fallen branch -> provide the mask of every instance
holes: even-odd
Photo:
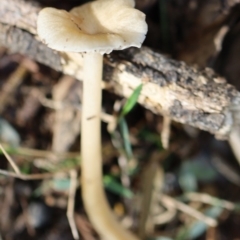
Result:
[[[199,72],[195,67],[190,67],[183,63],[168,58],[147,48],[137,49],[134,48],[120,52],[115,52],[105,57],[104,74],[103,78],[105,88],[127,98],[140,83],[145,83],[138,102],[153,112],[170,118],[175,121],[190,125],[207,131],[219,137],[226,138],[232,130],[235,124],[235,112],[234,107],[240,103],[240,93],[223,79],[217,75],[210,69],[205,69]],[[69,53],[69,54],[53,51],[37,40],[36,35],[36,17],[40,8],[32,3],[21,0],[1,0],[0,13],[0,45],[5,46],[11,52],[17,52],[29,56],[35,60],[63,73],[72,75],[81,81],[82,75],[82,55]]]

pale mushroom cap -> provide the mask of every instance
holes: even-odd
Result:
[[[38,34],[42,41],[47,44],[51,48],[59,51],[80,52],[98,52],[102,54],[109,53],[113,50],[124,49],[132,46],[141,47],[143,41],[144,41],[147,30],[147,25],[145,21],[145,15],[141,12],[133,8],[134,4],[134,0],[97,0],[72,9],[70,12],[63,10],[59,10],[52,8],[46,8],[40,11],[38,18],[37,25]]]

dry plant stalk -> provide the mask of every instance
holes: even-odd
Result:
[[[73,237],[75,240],[79,239],[79,236],[74,218],[74,212],[75,200],[75,196],[78,185],[78,175],[76,170],[74,169],[72,170],[70,170],[70,184],[68,198],[67,215],[69,223],[72,233]]]
[[[214,227],[216,227],[218,223],[216,222],[218,221],[213,218],[209,217],[203,214],[199,211],[179,201],[178,201],[171,197],[163,194],[160,197],[160,201],[165,205],[179,210],[189,215],[190,216],[203,222],[209,226]]]

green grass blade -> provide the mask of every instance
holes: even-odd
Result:
[[[126,188],[119,183],[114,177],[107,175],[103,178],[104,185],[108,190],[113,192],[123,197],[131,199],[132,198],[134,194],[133,193],[130,189]]]
[[[129,159],[133,158],[133,154],[132,147],[130,142],[129,131],[127,123],[125,119],[126,118],[121,118],[119,122],[120,129],[123,140],[123,143],[124,149],[126,153],[128,159]]]
[[[140,84],[133,92],[132,94],[127,100],[122,109],[120,116],[120,118],[128,114],[133,108],[136,104],[138,100],[140,94],[143,86],[143,84]]]

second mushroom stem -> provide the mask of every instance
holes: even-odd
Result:
[[[81,167],[82,171],[81,175],[82,191],[82,196],[85,209],[92,224],[103,240],[137,240],[136,237],[122,227],[120,223],[117,222],[108,204],[104,191],[102,180],[102,165],[101,142],[101,123],[100,119],[102,94],[101,85],[102,78],[103,56],[98,53],[87,53],[84,57],[84,66],[83,97],[82,102],[83,102],[81,134],[81,145],[82,163]]]

